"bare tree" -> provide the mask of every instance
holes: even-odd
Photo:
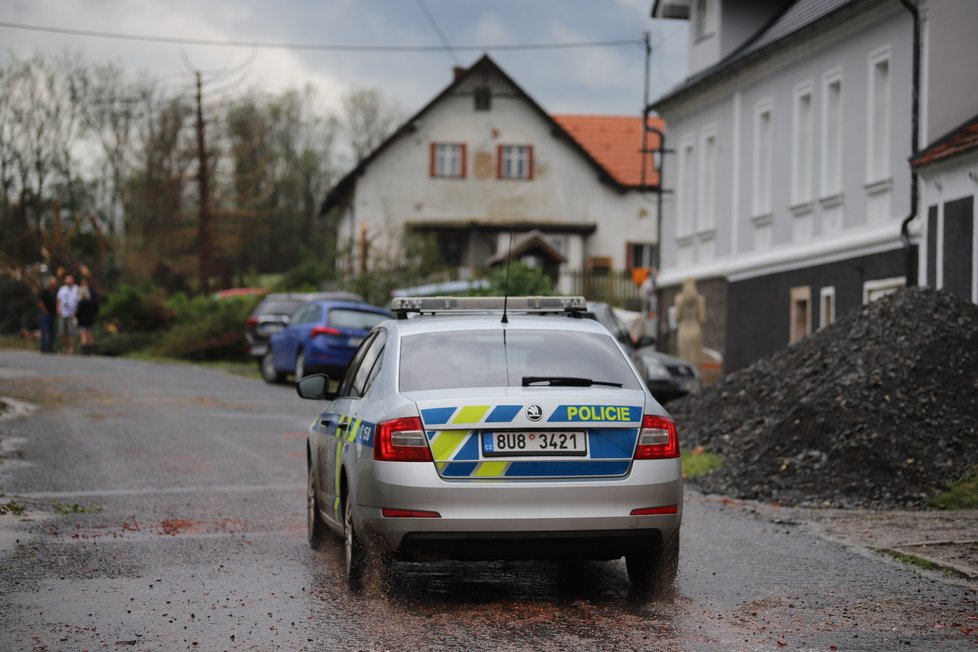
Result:
[[[400,108],[392,101],[384,97],[380,90],[371,88],[353,90],[342,98],[342,109],[341,125],[357,162],[361,161],[373,151],[394,129],[402,114]]]

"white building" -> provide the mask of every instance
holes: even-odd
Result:
[[[928,142],[978,112],[978,43],[973,33],[978,23],[978,3],[967,0],[658,0],[652,6],[652,17],[690,19],[689,78],[651,105],[666,120],[668,144],[677,151],[664,162],[664,178],[677,181],[663,208],[660,298],[668,306],[684,278],[695,278],[709,305],[705,345],[723,352],[727,371],[737,369],[833,321],[836,315],[914,280],[919,269],[915,254],[922,221],[918,216],[916,178],[907,160]]]
[[[461,279],[477,275],[507,251],[512,229],[516,258],[543,266],[561,281],[560,290],[571,291],[566,272],[587,269],[619,270],[651,266],[656,255],[656,197],[646,191],[658,184],[648,155],[643,179],[641,117],[549,115],[486,55],[467,69],[457,69],[454,81],[405,123],[330,191],[322,211],[338,213],[340,241],[353,253],[347,269],[368,271],[379,256],[402,256],[402,239],[406,233],[426,234],[435,241],[443,264]]]

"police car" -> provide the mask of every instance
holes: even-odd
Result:
[[[625,558],[628,575],[638,590],[660,589],[672,583],[677,570],[683,489],[675,424],[653,397],[623,350],[603,326],[590,319],[568,319],[563,313],[584,313],[587,304],[582,297],[436,298],[395,298],[390,309],[399,318],[383,322],[369,332],[335,391],[324,374],[309,375],[296,384],[301,398],[328,401],[310,427],[307,447],[309,544],[316,549],[330,529],[344,540],[346,575],[352,589],[359,590],[370,566],[389,561],[532,559],[572,557],[606,560]]]

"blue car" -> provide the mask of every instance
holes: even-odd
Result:
[[[289,321],[288,326],[271,335],[268,348],[261,360],[261,374],[265,381],[270,383],[281,382],[290,374],[299,379],[310,373],[321,371],[340,378],[358,346],[373,327],[392,317],[391,313],[385,309],[365,304],[346,301],[314,300],[304,304],[296,310]]]

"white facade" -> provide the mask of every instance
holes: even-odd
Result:
[[[899,224],[909,211],[910,116],[912,43],[909,14],[891,2],[807,41],[792,43],[769,59],[713,83],[708,90],[664,103],[659,109],[669,126],[669,142],[680,142],[678,154],[665,162],[665,178],[677,180],[674,196],[667,195],[663,210],[663,260],[659,285],[677,284],[687,277],[724,276],[736,280],[776,269],[810,265],[839,256],[899,247]],[[683,162],[704,155],[704,138],[715,133],[715,169]],[[703,175],[709,174],[714,196],[691,188],[704,188]],[[690,197],[696,197],[696,207],[689,207]]]
[[[933,139],[978,114],[978,43],[972,34],[978,22],[978,2],[966,0],[918,0],[908,3],[883,0],[789,0],[767,3],[727,0],[656,0],[652,16],[690,19],[690,76],[651,106],[668,124],[667,140],[677,151],[664,162],[664,178],[675,183],[663,206],[659,287],[665,304],[686,277],[699,281],[715,308],[706,326],[707,345],[724,352],[727,370],[737,369],[830,323],[837,315],[919,278],[924,282],[943,263],[956,286],[965,287],[968,273],[960,258],[973,258],[975,249],[951,248],[948,256],[925,249],[947,232],[972,240],[974,231],[961,215],[965,205],[934,200],[935,184],[916,182],[908,160]],[[954,217],[941,225],[929,213],[947,208]],[[920,58],[915,94],[915,54]],[[960,172],[945,183],[963,183]],[[761,4],[768,6],[769,16],[756,11]],[[909,247],[901,234],[907,224]],[[915,182],[919,201],[912,206]]]
[[[485,260],[508,247],[510,226],[515,238],[536,228],[544,233],[565,259],[562,269],[581,270],[596,259],[607,259],[612,269],[625,268],[627,243],[656,243],[655,197],[602,179],[602,170],[550,119],[485,58],[399,130],[357,173],[352,190],[341,204],[340,237],[358,257],[364,241],[369,243],[368,260],[377,256],[399,257],[404,233],[413,230],[441,236],[451,232],[459,238],[458,272],[463,278],[485,266]],[[529,146],[529,178],[501,179],[503,162],[499,160],[506,146]],[[441,160],[432,165],[433,144],[457,144],[464,159],[459,176],[434,176],[447,164]],[[489,110],[475,110],[474,90],[489,87],[491,94]]]

